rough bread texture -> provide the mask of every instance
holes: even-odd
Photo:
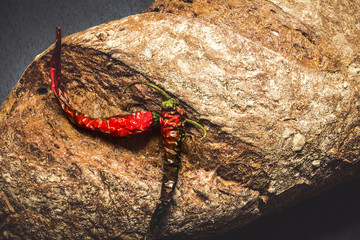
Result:
[[[313,11],[319,14],[309,15],[300,3],[273,3],[267,1],[155,1],[149,10],[173,13],[145,13],[110,22],[67,37],[63,41],[63,84],[73,107],[94,117],[109,116],[138,110],[158,110],[161,98],[157,92],[143,85],[123,94],[122,89],[132,81],[151,81],[178,99],[187,112],[187,118],[198,121],[206,127],[209,137],[203,143],[198,129],[188,126],[182,154],[182,168],[179,174],[179,181],[169,213],[154,232],[156,239],[203,239],[240,227],[260,217],[325,190],[336,184],[355,177],[359,173],[359,26],[351,21],[359,18],[359,6],[350,1],[341,1],[344,6],[353,9],[353,14],[346,15],[338,6],[320,4],[321,1],[303,2],[308,8],[318,2],[320,7]],[[0,109],[0,236],[9,239],[142,239],[160,195],[163,147],[158,128],[149,133],[127,138],[111,138],[75,127],[65,117],[50,88],[49,61],[52,53],[53,46],[37,57],[27,69]],[[348,41],[337,45],[333,34],[326,29],[331,28]],[[345,54],[338,49],[346,48],[349,54]],[[322,17],[329,16],[328,24]]]
[[[339,71],[351,68],[351,72],[357,72],[360,64],[359,54],[360,50],[359,26],[360,10],[360,0],[351,1],[309,0],[302,1],[278,0],[269,1],[265,0],[216,0],[212,1],[204,0],[157,0],[145,11],[150,11],[175,14],[202,18],[214,24],[230,26],[235,32],[272,50],[278,52],[283,56],[304,66],[315,69],[329,71]]]

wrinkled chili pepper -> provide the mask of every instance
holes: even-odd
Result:
[[[127,86],[124,91],[125,92],[132,86],[136,84],[144,84],[156,89],[164,96],[166,100],[162,102],[160,115],[155,112],[138,112],[125,115],[119,115],[107,118],[92,118],[85,114],[81,113],[74,109],[68,104],[67,97],[60,84],[61,74],[61,65],[60,61],[61,49],[61,32],[60,28],[56,28],[56,44],[54,52],[50,62],[50,72],[52,83],[52,89],[57,99],[70,121],[77,125],[91,130],[109,134],[112,136],[124,137],[129,135],[140,134],[148,131],[160,122],[160,128],[164,143],[164,161],[162,187],[159,202],[153,214],[147,231],[144,240],[148,239],[156,225],[165,213],[169,206],[174,192],[178,177],[178,173],[181,166],[181,161],[180,157],[181,147],[184,137],[184,126],[186,121],[202,129],[204,133],[202,140],[206,137],[206,130],[199,124],[186,118],[184,109],[179,106],[178,101],[171,97],[164,91],[155,85],[147,82],[135,82]]]
[[[184,126],[186,121],[184,109],[177,105],[167,108],[163,108],[160,115],[160,123],[161,133],[163,138],[165,151],[164,156],[163,175],[161,191],[160,198],[160,202],[157,206],[152,216],[148,230],[145,239],[146,240],[162,217],[166,212],[170,204],[177,183],[178,177],[178,173],[180,169],[181,165],[181,161],[180,157],[181,147],[184,137]]]
[[[106,118],[93,118],[76,110],[68,104],[67,97],[60,84],[61,78],[61,32],[60,28],[56,28],[56,43],[54,52],[50,61],[50,72],[52,83],[51,87],[62,108],[71,122],[81,127],[91,130],[111,135],[112,136],[122,137],[144,133],[152,129],[158,123],[159,115],[155,112],[143,112],[139,111],[134,113],[114,116]]]
[[[138,84],[144,84],[157,89],[167,100],[161,103],[160,124],[160,128],[163,139],[165,152],[164,154],[163,177],[160,198],[152,217],[146,234],[144,240],[148,239],[155,227],[167,210],[170,204],[178,179],[178,175],[181,165],[180,152],[181,154],[181,146],[184,139],[184,126],[186,121],[201,128],[204,133],[203,140],[206,136],[206,130],[199,124],[186,118],[184,109],[180,107],[177,100],[172,98],[165,92],[157,86],[147,82],[134,82],[125,88],[124,92],[133,85]]]
[[[135,84],[145,84],[157,89],[167,100],[161,103],[160,124],[160,128],[163,139],[165,152],[164,155],[163,176],[160,197],[159,201],[153,214],[146,234],[144,240],[148,239],[157,224],[162,218],[162,217],[166,212],[170,204],[176,185],[181,164],[180,155],[181,147],[184,137],[184,126],[186,121],[184,109],[178,105],[178,101],[172,98],[159,88],[152,84],[144,82],[135,82],[127,87],[124,91],[125,91],[131,86]]]

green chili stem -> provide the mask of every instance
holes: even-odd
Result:
[[[203,140],[206,138],[207,134],[207,133],[204,127],[200,124],[192,120],[188,119],[186,119],[187,122],[194,125],[198,127],[202,130],[204,134],[202,138],[200,139]]]
[[[155,89],[162,95],[167,99],[168,99],[172,98],[163,90],[154,84],[148,82],[136,81],[138,82],[134,82],[130,84],[124,89],[124,93],[132,86],[138,84],[143,84],[151,87]]]

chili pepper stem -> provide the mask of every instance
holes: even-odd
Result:
[[[148,82],[136,81],[138,82],[134,82],[130,84],[124,89],[124,93],[126,93],[127,90],[132,86],[138,84],[143,84],[151,87],[155,89],[160,92],[160,93],[163,97],[167,99],[171,99],[171,97],[163,90],[154,84]]]
[[[186,123],[187,122],[194,125],[195,126],[200,128],[203,132],[204,133],[202,138],[201,139],[202,142],[206,137],[207,135],[207,133],[205,129],[202,125],[192,120],[188,119],[186,119]]]
[[[178,103],[178,101],[176,99],[172,98],[171,98],[167,100],[162,102],[161,104],[161,108],[166,109],[170,109],[175,107]]]

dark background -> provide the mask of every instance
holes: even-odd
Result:
[[[26,68],[36,56],[48,48],[55,40],[55,27],[60,25],[64,36],[84,30],[88,28],[108,21],[122,18],[131,15],[139,13],[147,8],[153,0],[55,0],[0,0],[0,104],[4,101]],[[280,212],[259,220],[237,231],[221,237],[222,240],[245,240],[249,239],[258,240],[270,239],[287,240],[291,239],[296,240],[310,239],[323,240],[356,240],[360,239],[360,180],[356,180],[339,186],[319,196],[292,207],[287,208]]]

